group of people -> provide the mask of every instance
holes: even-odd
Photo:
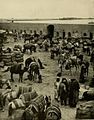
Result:
[[[16,41],[24,39],[24,43],[25,42],[27,42],[25,40],[28,39],[33,40],[34,38],[37,39],[37,38],[42,39],[44,36],[42,31],[40,29],[40,32],[38,34],[36,30],[32,31],[31,29],[28,33],[26,30],[22,30],[18,31],[16,29],[9,32],[7,29],[6,32],[7,35],[12,35],[14,39],[14,42],[16,42]]]
[[[71,107],[76,107],[77,101],[78,103],[79,95],[79,91],[80,87],[79,82],[75,79],[69,79],[69,80],[65,78],[62,78],[59,73],[57,76],[57,78],[54,84],[55,90],[55,96],[54,94],[55,99],[59,102],[60,100],[61,105],[66,105],[64,106],[69,105]]]

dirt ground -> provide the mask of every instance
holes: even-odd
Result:
[[[18,83],[18,77],[19,77],[18,75],[14,75],[15,82],[13,83],[12,84],[13,89],[18,89],[16,88],[20,85],[26,86],[24,85],[32,85],[33,89],[36,90],[37,93],[40,94],[46,95],[50,95],[53,100],[54,96],[54,83],[56,79],[56,75],[59,70],[58,64],[57,62],[57,58],[55,58],[55,60],[50,59],[50,52],[46,52],[37,50],[37,52],[32,54],[35,58],[40,58],[45,68],[46,69],[42,69],[41,71],[43,82],[41,83],[34,82],[27,80],[25,80],[26,77],[27,79],[27,73],[25,73],[23,79],[24,77],[24,80],[23,83]],[[60,120],[75,120],[76,108],[71,108],[68,106],[61,106],[59,102],[59,105],[62,112],[62,119]],[[72,77],[71,74],[70,76],[68,71],[64,71],[63,76],[69,78],[70,78],[74,77],[78,79],[79,77],[79,71],[81,70],[79,70],[75,72],[74,71],[73,69],[72,73],[73,71]],[[14,45],[17,44],[23,45],[24,44],[23,41],[14,42],[13,39],[8,39],[9,43],[5,44],[5,47],[8,47],[6,46],[13,48]],[[5,110],[4,112],[0,111],[0,120],[7,120],[8,116],[8,108],[6,104]],[[6,73],[1,73],[3,74],[3,78],[8,79],[10,79],[10,73],[8,72]],[[28,52],[29,53],[25,53],[24,58],[24,60],[29,57],[30,57],[30,53]],[[17,87],[14,86],[17,85]]]

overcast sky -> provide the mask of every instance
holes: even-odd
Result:
[[[94,17],[94,0],[0,0],[0,18],[50,18],[67,17]]]

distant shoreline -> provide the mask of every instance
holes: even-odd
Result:
[[[42,19],[38,18],[32,19],[18,19],[14,18],[10,19],[2,19],[1,17],[0,21],[42,21],[47,20],[45,21],[54,20],[93,20],[94,18],[79,18],[73,17],[69,17],[67,18],[52,18]]]

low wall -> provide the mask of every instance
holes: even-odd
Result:
[[[31,29],[32,31],[37,30],[39,32],[41,30],[43,30],[45,33],[47,30],[47,26],[50,24],[40,23],[0,23],[0,29],[1,29],[15,30],[16,28],[17,31],[24,30],[30,31]],[[69,32],[76,31],[76,30],[81,33],[82,32],[90,32],[90,30],[93,34],[94,32],[94,25],[87,25],[79,24],[81,25],[75,24],[53,24],[55,28],[55,32],[58,31],[61,35],[64,28],[65,32]]]

